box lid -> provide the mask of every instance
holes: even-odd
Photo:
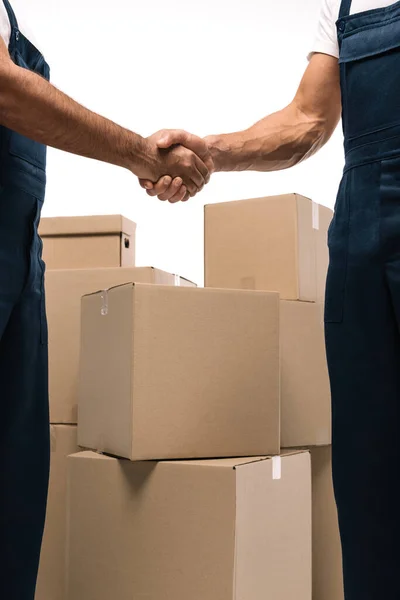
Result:
[[[99,216],[90,216],[64,217],[44,218],[40,220],[39,233],[42,237],[57,236],[92,235],[119,234],[134,235],[136,228],[136,224],[128,219],[120,215],[103,215]]]
[[[309,449],[293,449],[289,451],[283,451],[280,457],[270,456],[260,456],[237,458],[205,459],[181,460],[165,460],[161,462],[164,464],[170,464],[212,467],[234,469],[239,467],[270,460],[302,454],[309,454]],[[88,450],[90,451],[82,451],[72,455],[70,455],[70,458],[74,458],[100,460],[117,460],[129,462],[129,460],[124,458],[118,459],[112,456]],[[157,461],[145,461],[149,463]]]
[[[268,196],[261,197],[242,200],[238,200],[221,202],[206,204],[204,207],[205,210],[211,210],[215,208],[217,210],[222,206],[228,205],[231,207],[240,207],[250,202],[254,203],[256,202],[261,204],[286,198],[290,197],[294,198],[304,198],[312,203],[311,199],[301,194],[293,192],[293,193],[284,194]]]

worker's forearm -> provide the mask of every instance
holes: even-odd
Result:
[[[291,167],[312,155],[321,147],[326,140],[324,123],[319,120],[308,117],[297,108],[295,104],[291,104],[286,108],[265,118],[247,130],[237,133],[215,136],[209,136],[207,139],[217,171],[237,171],[252,170],[265,172],[285,169]]]
[[[2,68],[0,78],[1,91],[0,96],[0,123],[10,129],[42,143],[65,151],[128,168],[139,176],[147,170],[149,148],[147,142],[138,135],[84,108],[37,75],[10,63],[8,68]]]

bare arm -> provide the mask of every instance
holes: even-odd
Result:
[[[182,154],[179,148],[168,152],[159,150],[155,144],[101,116],[83,107],[36,74],[16,66],[11,60],[4,42],[0,38],[0,123],[8,128],[39,142],[68,152],[117,165],[128,169],[138,176],[154,181],[164,175],[179,176],[194,193],[203,186],[208,177],[208,169],[203,165],[203,160],[212,165],[205,143],[202,161],[190,150],[190,154]],[[198,144],[200,140],[196,139],[198,153],[202,151]]]
[[[286,169],[297,164],[314,154],[329,140],[337,125],[340,118],[341,106],[339,72],[338,62],[336,58],[322,54],[315,54],[310,61],[295,97],[291,104],[282,110],[263,119],[245,131],[230,134],[210,136],[204,139],[208,144],[216,171],[242,171],[246,170],[269,171]],[[159,147],[167,148],[174,144],[181,144],[188,148],[191,148],[190,137],[186,132],[173,130],[160,132],[156,141]],[[172,188],[162,181],[154,185],[148,182],[141,181],[142,186],[148,187],[148,194],[152,196],[158,195],[161,200],[170,198]]]
[[[271,171],[289,168],[309,157],[316,152],[329,140],[339,121],[341,108],[339,70],[337,58],[322,54],[315,54],[311,59],[295,97],[291,104],[282,110],[263,119],[245,131],[231,134],[206,137],[217,171],[242,171],[246,170]]]

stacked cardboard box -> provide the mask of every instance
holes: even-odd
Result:
[[[58,519],[59,574],[45,579],[61,582],[36,600],[121,600],[145,597],[151,600],[233,600],[237,598],[287,600],[343,600],[340,577],[340,551],[329,470],[330,416],[329,388],[323,339],[323,292],[327,263],[326,233],[331,212],[298,195],[289,195],[206,207],[205,239],[206,289],[195,289],[173,276],[151,269],[140,269],[123,259],[124,237],[135,230],[121,219],[107,230],[97,222],[63,229],[58,222],[47,229],[49,256],[67,258],[74,240],[86,247],[86,260],[67,264],[75,270],[48,271],[46,284],[49,319],[51,418],[72,425],[79,415],[78,442],[88,450],[68,457],[59,444],[62,460],[57,506],[62,517],[67,504],[67,550]],[[96,244],[103,237],[105,245],[104,264],[93,264],[102,253]],[[65,466],[69,474],[68,499],[65,495]],[[59,565],[66,556],[66,569]]]
[[[51,467],[47,515],[36,596],[36,600],[65,600],[65,586],[67,482],[67,456],[78,452],[77,437],[77,408],[81,307],[81,297],[94,291],[134,281],[148,284],[195,286],[187,280],[153,268],[135,267],[135,224],[120,216],[101,216],[46,219],[42,220],[40,230],[43,240],[43,253],[48,269],[46,276],[46,297],[49,331],[49,363],[51,439]]]
[[[243,597],[259,600],[265,598],[311,600],[311,472],[309,452],[291,450],[280,455],[280,337],[279,294],[275,291],[171,288],[135,282],[85,296],[82,302],[81,344],[79,395],[79,445],[95,450],[70,457],[70,482],[68,538],[68,599],[148,597],[153,600],[187,598],[215,600]]]
[[[64,600],[66,581],[65,572],[66,550],[66,522],[67,500],[67,456],[78,451],[77,440],[77,425],[51,425],[51,462],[49,490],[46,521],[35,600]]]
[[[131,282],[172,286],[181,284],[186,286],[190,283],[176,276],[154,268],[143,267],[119,268],[109,268],[58,270],[48,271],[46,275],[46,294],[49,338],[50,411],[52,423],[77,424],[77,408],[81,317],[81,298],[90,293]]]
[[[327,233],[332,217],[332,211],[296,194],[210,205],[205,208],[205,283],[210,287],[267,290],[279,290],[281,299],[280,312],[281,355],[281,443],[283,448],[306,447],[311,448],[313,487],[313,600],[343,600],[343,586],[341,568],[341,552],[331,476],[331,453],[330,392],[324,344],[323,319],[324,290],[328,261]]]
[[[296,194],[208,205],[205,210],[205,287],[265,290],[277,290],[281,295],[281,406],[282,414],[281,429],[282,447],[326,445],[331,441],[329,381],[326,364],[323,325],[323,299],[328,260],[326,236],[331,214],[330,210]]]
[[[333,490],[331,468],[331,447],[321,447],[312,449],[311,454],[312,470],[313,534],[313,600],[344,600],[340,539],[337,521],[337,514]]]
[[[310,458],[308,453],[297,453],[277,459],[259,458],[135,463],[85,451],[70,458],[68,600],[123,600],[145,598],[156,600],[230,600],[238,599],[311,600],[311,509]]]
[[[39,233],[43,241],[43,257],[48,269],[66,269],[83,268],[135,266],[135,242],[136,224],[119,215],[111,215],[109,216],[43,218],[40,224]]]

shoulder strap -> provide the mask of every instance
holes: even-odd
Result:
[[[3,0],[3,2],[7,12],[11,26],[18,29],[18,23],[14,12],[9,1],[10,0]]]
[[[350,13],[351,8],[352,0],[342,0],[339,13],[339,19],[340,19],[349,15]]]

